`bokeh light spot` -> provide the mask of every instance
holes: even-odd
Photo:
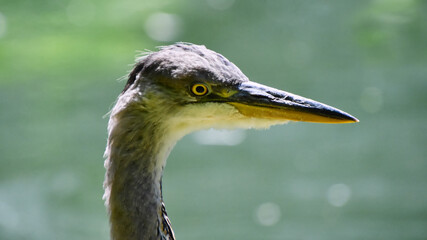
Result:
[[[277,204],[271,202],[267,202],[262,204],[256,209],[256,218],[259,224],[265,226],[271,226],[275,224],[279,221],[281,217],[281,213],[280,208]]]
[[[208,130],[204,130],[196,132],[192,135],[194,140],[199,144],[204,145],[223,145],[232,146],[237,145],[243,142],[246,137],[246,132],[243,130],[222,130],[210,129]]]
[[[153,14],[149,16],[145,23],[144,27],[146,32],[151,39],[158,41],[166,42],[175,40],[182,30],[182,19],[177,15],[159,12]]]
[[[334,184],[328,189],[327,196],[328,202],[333,206],[337,207],[341,207],[343,206],[347,203],[351,196],[351,191],[349,187],[347,185],[343,184]]]

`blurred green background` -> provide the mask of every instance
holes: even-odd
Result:
[[[358,124],[333,125],[305,123],[292,123],[265,131],[201,132],[187,136],[178,143],[168,160],[163,185],[166,205],[177,239],[427,239],[427,90],[427,0],[336,1],[328,0],[309,1],[201,0],[183,1],[161,0],[20,0],[14,1],[0,0],[0,239],[109,239],[109,230],[107,216],[101,197],[104,171],[102,157],[106,141],[106,115],[125,83],[120,78],[129,71],[138,50],[154,50],[156,46],[182,41],[205,45],[229,58],[252,80],[321,101],[347,111],[361,120]]]

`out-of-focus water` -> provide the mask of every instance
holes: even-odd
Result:
[[[306,123],[292,123],[265,131],[201,132],[186,137],[179,142],[168,160],[163,185],[166,206],[178,239],[400,239],[427,239],[427,134],[425,122],[427,115],[427,6],[425,1],[410,0],[406,1],[254,1],[232,0],[174,1],[92,0],[46,1],[2,1],[0,6],[0,239],[108,239],[109,232],[106,212],[102,201],[103,161],[107,118],[103,118],[124,86],[124,82],[116,81],[129,71],[137,50],[155,50],[155,46],[181,41],[203,44],[229,58],[252,80],[324,102],[349,112],[361,120],[359,124],[329,125]]]

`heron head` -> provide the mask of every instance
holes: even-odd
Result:
[[[231,128],[235,127],[250,128],[264,127],[289,121],[299,121],[329,123],[345,123],[358,122],[356,118],[342,111],[322,103],[290,93],[250,81],[237,67],[223,56],[202,46],[180,43],[164,47],[139,59],[130,75],[122,95],[130,94],[137,95],[136,103],[142,105],[145,110],[167,125],[187,132],[205,128]]]

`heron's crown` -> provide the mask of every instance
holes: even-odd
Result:
[[[149,53],[139,58],[136,63],[134,68],[130,74],[124,91],[138,79],[142,76],[148,77],[152,79],[161,78],[166,78],[170,80],[184,78],[190,78],[201,79],[233,84],[239,82],[248,81],[248,78],[243,74],[239,68],[222,55],[208,49],[203,45],[197,45],[189,43],[178,43],[173,45],[161,47],[159,51]]]

